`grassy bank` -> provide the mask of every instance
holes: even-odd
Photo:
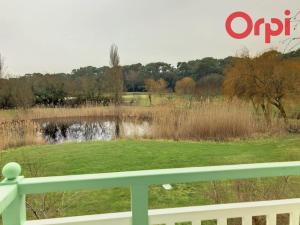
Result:
[[[219,143],[209,142],[199,142],[147,141],[124,141],[76,143],[56,145],[33,146],[13,149],[2,154],[2,165],[10,161],[16,161],[21,163],[24,170],[23,174],[28,177],[33,176],[45,176],[108,172],[153,169],[232,164],[300,160],[300,136],[289,136],[285,138],[256,140],[252,141]],[[42,202],[46,201],[46,212],[40,217],[49,217],[90,214],[130,210],[130,194],[128,189],[110,189],[105,190],[47,195],[46,200],[44,196],[31,197],[31,205],[38,208],[42,207]],[[236,188],[237,183],[231,184],[200,183],[202,184],[176,184],[173,189],[168,191],[159,186],[151,187],[150,196],[150,208],[156,208],[198,205],[217,202],[229,202],[245,200],[249,198],[238,199],[231,190]],[[268,179],[264,179],[260,182],[255,181],[256,193],[253,192],[250,200],[298,196],[299,192],[297,187],[298,179],[289,180],[290,188],[282,195],[269,195],[270,191],[266,191],[266,195],[260,195],[258,188],[262,191],[270,189]],[[219,197],[213,195],[213,188],[223,195]],[[30,216],[34,218],[33,213],[29,211]],[[276,190],[281,188],[276,184]],[[285,183],[279,180],[280,184]]]

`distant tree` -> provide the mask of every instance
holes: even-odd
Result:
[[[189,101],[189,107],[191,107],[192,101],[193,98],[195,93],[196,87],[196,82],[192,79],[194,78],[189,77],[185,77],[176,82],[175,90],[176,94],[182,95],[188,97]]]
[[[205,76],[199,80],[198,80],[196,88],[196,95],[199,96],[214,96],[221,95],[222,91],[222,86],[224,78],[224,76],[219,74],[212,74]]]
[[[33,92],[35,96],[35,103],[39,105],[52,106],[63,105],[67,96],[67,94],[65,89],[64,78],[59,75],[43,75],[45,76],[40,75],[40,76],[34,78],[32,82],[33,84],[32,86]]]
[[[139,76],[138,72],[131,70],[130,70],[127,75],[126,79],[128,86],[128,91],[135,91],[135,87],[138,82]]]
[[[171,64],[169,64],[162,62],[158,62],[154,63],[150,63],[144,66],[144,72],[152,76],[151,77],[151,78],[158,79],[162,77],[165,74],[169,72],[172,72],[174,69]]]
[[[261,107],[268,122],[269,120],[269,114],[268,105],[272,105],[278,109],[285,122],[287,122],[287,117],[283,101],[292,96],[299,96],[300,88],[299,82],[300,76],[300,58],[294,58],[286,59],[279,53],[275,51],[269,51],[253,58],[247,57],[236,59],[232,67],[227,70],[225,74],[225,78],[223,88],[225,94],[231,96],[236,96],[242,98],[251,100],[253,104]]]
[[[7,79],[0,78],[0,107],[3,108],[10,108],[14,107],[14,106],[11,100],[11,86],[9,80]]]
[[[27,79],[23,77],[21,78],[0,79],[0,107],[3,108],[28,108],[34,105],[35,101],[35,99],[32,90],[31,85]]]
[[[75,93],[77,98],[83,101],[85,101],[85,103],[90,102],[97,101],[98,96],[102,94],[101,93],[98,88],[98,84],[96,78],[96,76],[81,76],[75,80],[77,89]]]
[[[28,108],[33,106],[35,102],[35,98],[33,93],[32,88],[30,84],[27,79],[23,78],[19,79],[15,79],[15,78],[9,80],[11,84],[11,97],[12,105],[14,105],[14,107],[21,108]]]
[[[121,108],[119,107],[122,101],[122,96],[124,88],[124,80],[122,72],[122,69],[120,65],[120,59],[118,51],[118,47],[116,45],[112,45],[110,49],[110,68],[108,71],[108,76],[105,76],[108,78],[107,87],[109,92],[112,93],[112,98],[115,105],[115,109],[116,113],[115,118],[116,116],[115,123],[115,133],[116,137],[119,137],[120,135],[121,112]]]
[[[93,75],[98,75],[100,71],[100,69],[96,67],[90,66],[86,66],[88,67],[82,67],[78,69],[73,69],[72,71],[72,75],[74,76],[78,76],[76,77],[80,76]]]
[[[156,91],[157,87],[157,84],[155,80],[151,79],[146,79],[145,82],[145,87],[148,93],[148,96],[150,105],[152,105],[152,94]]]
[[[157,82],[157,91],[161,96],[162,94],[167,92],[167,88],[168,84],[167,83],[164,79],[161,78],[155,82]]]
[[[176,82],[175,90],[177,94],[184,95],[190,95],[194,94],[195,89],[196,85],[196,82],[190,77],[184,77]]]
[[[110,65],[111,67],[109,71],[109,83],[108,81],[109,86],[108,87],[113,96],[113,100],[115,105],[120,105],[122,100],[122,95],[124,87],[124,81],[122,71],[120,64],[120,59],[118,51],[118,47],[116,45],[112,45],[110,51]]]
[[[190,76],[196,81],[207,75],[216,73],[218,74],[222,74],[224,68],[228,62],[227,60],[221,60],[210,57],[207,57],[200,60],[195,60],[187,62],[181,62],[177,64],[177,72],[180,77],[183,77],[188,75]]]
[[[143,72],[143,68],[144,66],[140,63],[135,64],[122,66],[122,70],[124,77],[124,85],[127,91],[132,92],[138,92],[143,91],[145,90],[144,83],[144,79],[145,73]]]
[[[167,91],[167,82],[165,80],[161,79],[157,80],[157,81],[153,79],[146,79],[145,82],[145,86],[148,93],[148,97],[149,99],[150,105],[152,105],[152,94],[157,93],[161,94]]]

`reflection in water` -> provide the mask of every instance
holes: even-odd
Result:
[[[79,142],[93,140],[111,140],[116,137],[116,123],[113,121],[104,121],[88,122],[82,121],[84,122],[63,123],[59,123],[47,122],[42,124],[42,132],[43,136],[47,143],[52,143],[75,142]],[[149,133],[149,122],[143,122],[138,124],[130,122],[122,122],[120,125],[122,137],[140,137],[144,136]]]

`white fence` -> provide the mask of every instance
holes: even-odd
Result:
[[[150,225],[164,224],[167,225],[173,225],[184,222],[189,222],[193,225],[201,225],[202,221],[212,220],[216,220],[219,225],[227,225],[227,220],[231,218],[241,218],[242,222],[242,225],[252,225],[252,217],[257,216],[266,216],[266,225],[276,225],[277,217],[278,214],[289,214],[289,225],[299,225],[300,205],[300,199],[289,199],[285,200],[263,201],[257,202],[235,203],[193,207],[176,208],[153,210],[149,210]],[[32,221],[25,222],[25,225],[131,225],[131,212],[125,212],[123,213],[117,213],[87,216],[69,217],[63,218]]]

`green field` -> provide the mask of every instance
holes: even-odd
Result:
[[[192,167],[215,165],[268,162],[300,160],[300,135],[277,138],[224,143],[203,142],[144,141],[122,140],[107,142],[94,142],[36,146],[24,147],[7,151],[1,155],[1,165],[14,160],[22,165],[25,177],[34,176],[47,176],[124,171],[167,168]],[[64,205],[61,213],[53,212],[49,209],[48,217],[91,214],[130,210],[130,194],[128,189],[110,189],[84,192],[68,193],[64,194]],[[209,196],[211,184],[176,184],[172,190],[165,190],[160,186],[151,187],[150,196],[150,207],[155,208],[200,205],[213,202]],[[59,204],[60,195],[51,195],[54,200],[51,205]],[[234,201],[234,197],[230,196],[227,201]],[[291,191],[288,196],[297,195]],[[38,202],[38,197],[34,200]]]
[[[150,104],[149,97],[147,92],[125,92],[122,97],[123,103],[129,105],[146,106],[150,106]],[[163,104],[170,101],[171,99],[180,98],[172,93],[164,93],[160,94],[151,94],[152,101],[152,105],[156,105]]]

